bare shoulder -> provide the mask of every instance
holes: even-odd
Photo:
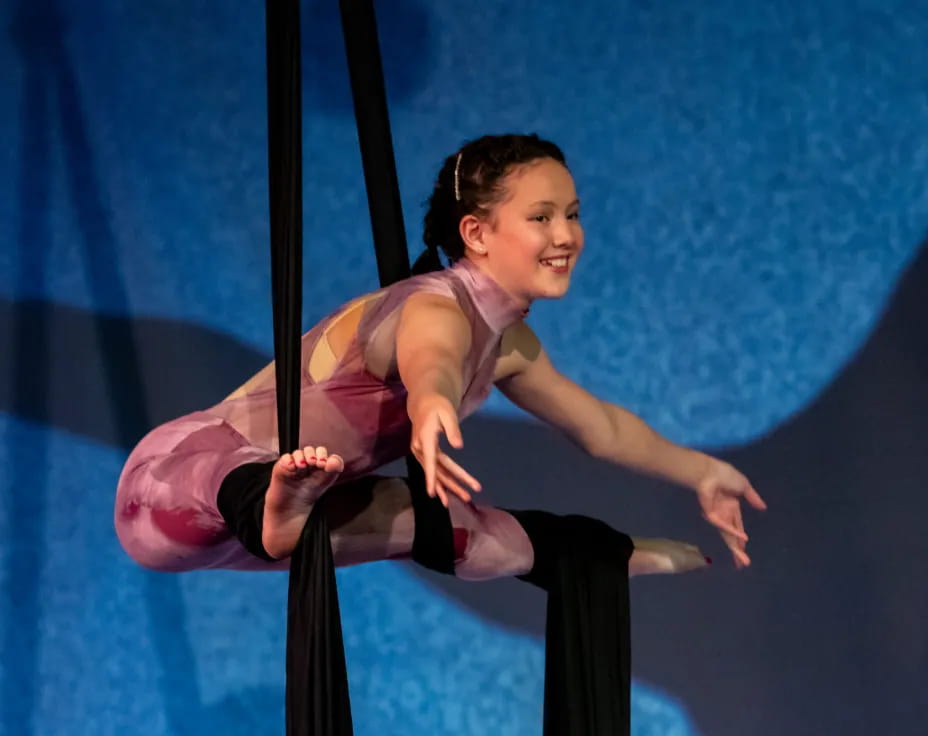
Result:
[[[603,438],[613,436],[612,426],[602,402],[555,368],[539,340],[527,325],[520,323],[512,327],[510,334],[504,334],[504,341],[498,361],[495,382],[502,394],[516,405],[550,425],[562,431],[577,444],[592,453],[603,445]]]
[[[452,329],[456,331],[465,330],[469,335],[470,329],[468,320],[457,300],[452,297],[430,292],[419,292],[411,294],[405,301],[400,318],[400,329],[408,331],[422,329],[432,332],[437,328],[446,329]]]
[[[456,299],[445,295],[426,292],[419,292],[409,296],[403,306],[396,332],[395,340],[398,360],[409,357],[420,350],[435,351],[449,351],[462,357],[470,347],[471,341],[470,323]]]
[[[543,351],[539,338],[524,320],[520,320],[506,329],[502,336],[499,355],[494,372],[494,383],[516,375],[524,371],[541,356]]]
[[[445,309],[457,312],[464,316],[460,306],[455,298],[444,294],[427,291],[417,291],[405,298],[404,311],[432,310],[431,309],[445,310]]]

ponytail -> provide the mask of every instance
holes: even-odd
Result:
[[[412,266],[411,271],[413,275],[418,275],[442,270],[444,267],[439,254],[439,250],[437,245],[433,245],[427,247],[418,258]]]

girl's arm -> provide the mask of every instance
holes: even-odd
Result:
[[[397,368],[407,392],[407,412],[412,423],[411,449],[423,467],[429,496],[437,495],[447,507],[447,492],[453,492],[467,502],[471,496],[461,483],[479,492],[480,487],[477,481],[439,449],[439,436],[444,433],[453,447],[460,448],[463,444],[457,415],[463,393],[463,363],[471,344],[470,326],[467,319],[454,299],[440,295],[422,293],[411,295],[404,304],[396,334],[396,350]]]
[[[396,355],[398,372],[408,392],[407,409],[412,419],[422,402],[437,394],[447,400],[457,412],[463,395],[462,366],[471,344],[470,325],[454,298],[428,293],[412,294],[404,304],[396,333]]]
[[[533,332],[526,324],[519,322],[505,333],[497,366],[496,384],[504,394],[517,405],[564,432],[590,455],[694,489],[705,519],[720,531],[739,568],[751,564],[744,548],[747,540],[741,517],[741,497],[758,510],[767,506],[745,477],[729,464],[700,452],[677,445],[662,437],[637,416],[618,406],[598,399],[557,371],[551,363]]]
[[[675,444],[662,437],[637,416],[619,406],[597,398],[555,369],[535,334],[524,322],[519,322],[505,333],[495,379],[497,387],[515,404],[562,431],[575,443],[591,455],[695,490],[706,475],[711,459],[707,455]]]

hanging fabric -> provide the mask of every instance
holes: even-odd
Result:
[[[372,0],[340,0],[341,18],[363,169],[380,284],[382,287],[411,276],[402,209],[375,14]],[[448,511],[437,497],[429,497],[425,490],[425,473],[416,459],[411,453],[406,460],[407,474],[417,521],[412,556],[417,562],[429,558],[431,568],[447,574],[453,574],[453,532]],[[436,559],[435,550],[448,550]]]
[[[302,271],[302,179],[300,37],[299,0],[266,0],[269,189],[273,300],[279,447],[282,453],[299,447]],[[291,556],[288,596],[287,638],[286,733],[290,736],[350,736],[352,729],[346,668],[333,560],[324,503],[317,503]]]
[[[626,736],[629,732],[630,673],[627,562],[632,546],[627,537],[595,520],[529,511],[513,513],[527,531],[536,553],[536,567],[522,579],[548,592],[544,736]],[[266,0],[267,42],[269,170],[275,349],[280,450],[286,452],[298,447],[299,435],[302,246],[301,111],[299,0]],[[313,509],[291,558],[288,605],[286,722],[287,736],[351,736],[352,727],[348,686],[334,566],[323,497]],[[339,0],[380,281],[384,286],[409,276],[409,266],[375,18],[371,0]],[[417,525],[412,555],[435,569],[454,574],[452,529],[446,508],[425,493],[424,473],[414,457],[406,458]]]

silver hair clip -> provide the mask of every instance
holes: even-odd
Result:
[[[454,174],[454,184],[455,198],[457,202],[461,200],[459,180],[459,173],[462,155],[459,151],[457,158]]]

